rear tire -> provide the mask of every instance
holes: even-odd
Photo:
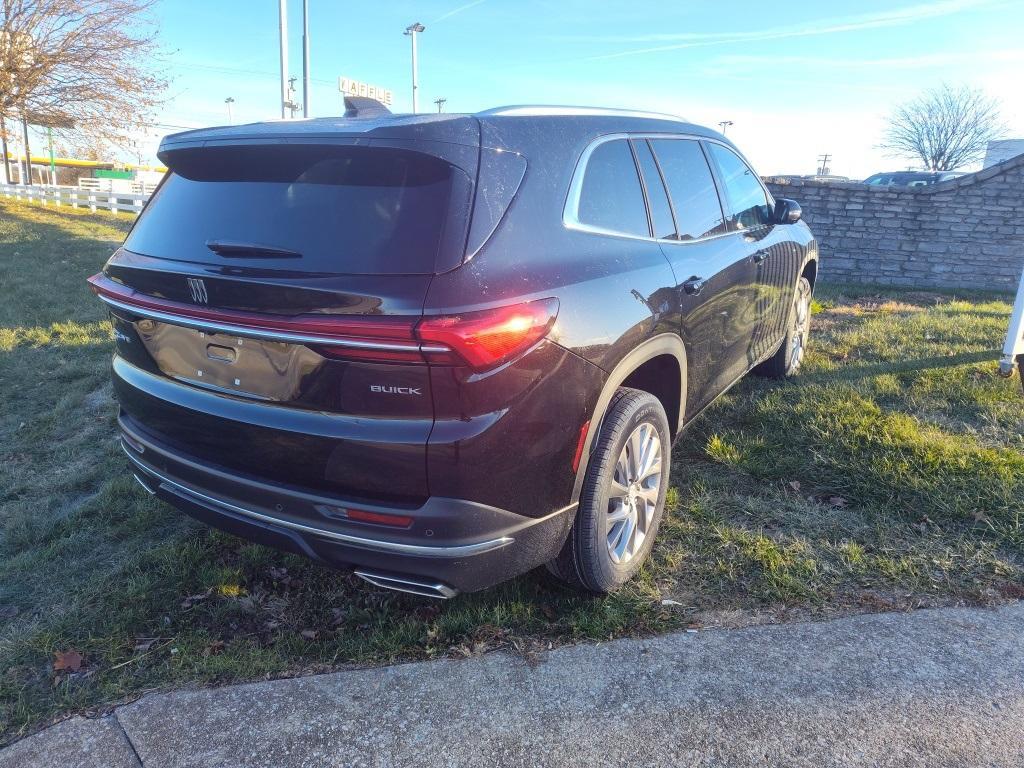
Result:
[[[791,308],[786,334],[779,348],[773,356],[755,367],[754,372],[762,376],[781,379],[796,375],[803,360],[808,341],[810,326],[812,288],[808,279],[802,275],[798,282],[793,304]]]
[[[577,588],[605,595],[619,588],[633,576],[649,555],[662,518],[669,479],[671,438],[667,416],[661,402],[648,392],[621,387],[613,397],[603,421],[586,471],[575,521],[565,546],[555,560],[548,564],[548,570],[562,581]]]

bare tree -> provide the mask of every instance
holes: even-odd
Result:
[[[23,120],[66,134],[73,132],[94,142],[116,143],[125,139],[147,121],[167,84],[156,72],[154,57],[158,54],[155,38],[156,30],[148,14],[154,0],[0,0],[0,119]]]
[[[953,170],[982,158],[989,142],[1002,136],[1006,129],[1000,119],[997,101],[989,98],[980,90],[945,85],[895,109],[881,146],[898,155],[919,158],[928,170],[937,171]]]

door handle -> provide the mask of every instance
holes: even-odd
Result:
[[[760,264],[767,259],[770,254],[768,250],[762,249],[755,252],[752,257],[755,264]]]
[[[684,282],[683,285],[684,292],[688,295],[695,296],[700,294],[707,280],[696,276],[694,276]]]

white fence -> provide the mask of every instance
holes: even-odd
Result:
[[[39,203],[45,206],[52,205],[57,206],[68,205],[74,208],[87,208],[94,212],[100,210],[109,211],[113,213],[122,212],[139,213],[152,192],[130,192],[62,186],[42,185],[14,185],[0,184],[0,192],[4,197]]]

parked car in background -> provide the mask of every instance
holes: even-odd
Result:
[[[806,347],[819,251],[795,201],[773,198],[734,144],[719,133],[672,117],[612,110],[517,106],[474,114],[392,115],[378,103],[350,98],[347,116],[203,129],[166,137],[158,155],[170,171],[121,247],[89,282],[110,310],[116,341],[113,369],[123,446],[141,486],[191,515],[248,538],[348,569],[379,586],[438,597],[484,588],[543,564],[571,585],[602,594],[631,578],[650,552],[663,514],[673,442],[684,427],[749,370],[780,378],[797,373]]]
[[[877,173],[865,179],[862,183],[873,186],[896,186],[905,187],[924,186],[957,178],[966,174],[962,172],[946,171],[940,172],[901,171],[895,172]]]

